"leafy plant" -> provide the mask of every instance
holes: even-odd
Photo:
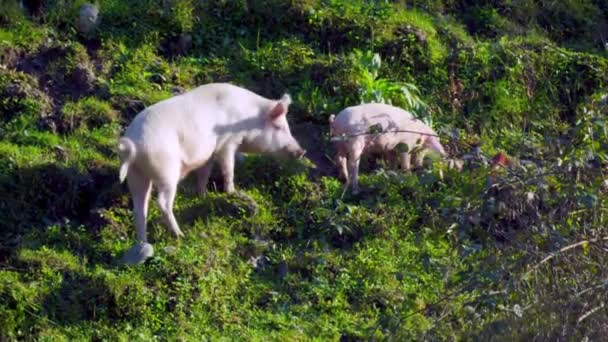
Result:
[[[355,76],[359,89],[359,99],[360,103],[375,102],[393,104],[404,108],[411,111],[425,122],[430,123],[429,106],[420,98],[418,88],[412,83],[392,81],[384,78],[379,78],[379,71],[381,67],[381,58],[379,54],[369,51],[363,52],[359,50],[355,49],[349,56],[356,66]]]

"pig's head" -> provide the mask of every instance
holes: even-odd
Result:
[[[303,157],[306,152],[299,144],[296,139],[292,136],[286,116],[288,111],[288,108],[291,103],[290,95],[286,94],[280,99],[272,104],[265,114],[263,112],[264,127],[261,133],[260,139],[257,139],[257,146],[265,152],[285,156],[293,157],[298,159]]]
[[[427,148],[438,153],[443,157],[447,157],[447,154],[444,149],[440,142],[438,137],[434,136],[428,136],[425,141],[423,145]]]

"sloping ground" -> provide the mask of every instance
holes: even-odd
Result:
[[[420,1],[412,6],[366,1],[103,1],[99,4],[101,24],[90,35],[79,34],[74,25],[81,2],[27,1],[24,8],[7,1],[0,6],[0,339],[229,339],[416,340],[471,339],[599,339],[606,334],[606,212],[608,131],[606,127],[608,66],[605,50],[608,10],[604,1],[519,1],[482,5],[474,1]],[[133,243],[134,231],[128,191],[117,180],[116,140],[125,125],[144,107],[205,82],[233,82],[275,99],[288,91],[294,100],[289,113],[293,133],[309,151],[310,163],[250,156],[237,168],[236,182],[242,194],[229,196],[215,191],[203,198],[195,194],[193,178],[182,183],[174,211],[187,237],[177,242],[162,224],[154,204],[151,209],[149,234],[157,255],[143,265],[128,268],[117,261]],[[327,138],[327,117],[350,104],[381,99],[415,111],[439,131],[451,154],[468,160],[461,174],[440,163],[407,174],[363,165],[362,194],[345,193],[328,156],[334,154]],[[487,161],[499,151],[515,160],[511,166],[494,170]]]

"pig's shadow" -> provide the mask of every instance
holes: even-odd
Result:
[[[205,195],[201,195],[197,203],[181,210],[178,215],[181,224],[186,225],[192,225],[196,219],[203,218],[218,217],[228,217],[238,219],[248,216],[255,215],[258,211],[258,205],[253,199],[241,193],[238,192],[233,194],[217,193],[209,193]]]
[[[0,230],[0,262],[9,260],[18,249],[26,245],[54,245],[61,249],[69,249],[77,255],[93,255],[92,246],[81,238],[94,240],[98,226],[93,218],[93,209],[111,207],[121,194],[120,187],[116,180],[116,169],[111,167],[97,166],[88,170],[80,170],[72,166],[64,167],[49,163],[28,167],[17,167],[0,174],[0,220],[3,226]],[[75,228],[81,223],[87,226],[82,231]],[[24,241],[25,236],[29,236],[34,240]],[[58,227],[52,232],[47,227]]]
[[[249,118],[230,124],[220,125],[216,124],[213,129],[214,133],[221,135],[229,133],[239,134],[245,131],[255,129],[260,129],[264,128],[260,124],[261,118],[257,116]]]

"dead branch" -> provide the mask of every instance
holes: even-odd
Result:
[[[586,240],[581,241],[564,247],[557,251],[552,253],[539,262],[533,269],[536,269],[551,259],[555,257],[561,253],[577,247],[586,244],[591,243],[595,243],[601,241],[607,241],[608,237],[604,237],[602,238],[598,238]]]
[[[603,302],[602,304],[588,311],[581,316],[577,319],[577,324],[579,324],[585,319],[594,313],[601,309],[605,306]]]

